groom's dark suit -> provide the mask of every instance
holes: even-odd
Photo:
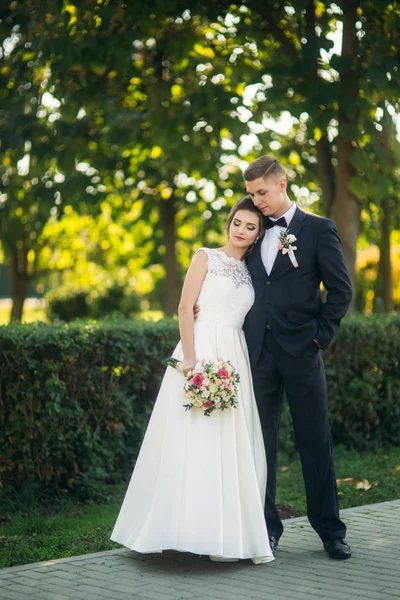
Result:
[[[254,386],[263,432],[267,456],[268,469],[265,514],[270,536],[279,539],[283,529],[275,504],[277,457],[277,442],[282,406],[283,390],[285,390],[292,416],[296,442],[301,458],[307,498],[307,512],[310,522],[323,541],[345,537],[346,527],[339,517],[336,482],[332,458],[331,438],[327,408],[327,388],[323,363],[317,343],[324,349],[328,346],[349,305],[352,295],[351,286],[335,224],[332,220],[307,213],[297,207],[287,231],[298,239],[292,244],[297,247],[295,254],[299,267],[295,269],[288,255],[279,251],[269,276],[261,259],[260,243],[256,245],[247,262],[255,290],[255,303],[246,318],[244,327],[252,368]],[[321,302],[320,281],[328,292],[326,302]]]

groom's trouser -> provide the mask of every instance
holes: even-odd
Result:
[[[332,445],[327,406],[327,386],[322,358],[316,344],[313,341],[301,357],[294,357],[283,350],[279,345],[271,331],[267,328],[261,354],[256,364],[252,369],[254,388],[262,427],[268,465],[265,516],[269,535],[279,539],[283,531],[283,526],[275,505],[276,488],[278,436],[282,410],[283,393],[285,389],[292,417],[296,444],[300,454],[307,501],[307,516],[312,526],[323,541],[345,537],[346,527],[339,517],[338,497],[332,455]]]

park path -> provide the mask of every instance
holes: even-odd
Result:
[[[171,551],[156,555],[141,555],[123,548],[115,550],[9,568],[0,570],[0,600],[243,600],[247,599],[272,600],[379,600],[400,599],[400,500],[344,510],[340,512],[348,527],[348,539],[354,552],[351,560],[337,561],[329,559],[317,537],[304,517],[285,521],[285,532],[280,542],[275,561],[264,565],[254,565],[249,561],[234,563],[212,563],[208,558]]]

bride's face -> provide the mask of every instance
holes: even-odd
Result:
[[[260,231],[260,226],[259,217],[254,212],[247,210],[238,210],[235,214],[229,229],[229,239],[232,245],[245,249],[253,244],[258,236]]]

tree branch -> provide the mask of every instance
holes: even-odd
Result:
[[[318,39],[316,33],[316,29],[315,6],[314,0],[309,0],[306,10],[306,37],[308,44],[307,52],[311,59],[311,71],[312,77],[317,83],[318,77],[318,56],[320,48],[320,44],[317,43]]]
[[[282,29],[279,27],[277,22],[273,20],[273,12],[268,13],[264,12],[266,7],[262,4],[261,5],[255,0],[255,2],[247,2],[247,4],[252,11],[260,16],[268,26],[267,30],[284,48],[287,54],[293,61],[297,61],[299,58],[299,53],[296,47]]]

